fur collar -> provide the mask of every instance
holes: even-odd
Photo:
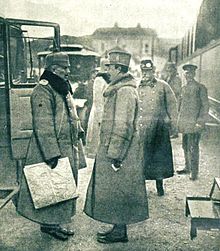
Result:
[[[119,89],[126,86],[130,86],[135,88],[137,87],[135,81],[133,81],[134,79],[132,75],[128,73],[124,74],[120,74],[116,79],[112,81],[104,92],[103,95],[105,97],[109,96],[113,96]]]
[[[72,92],[70,84],[68,80],[66,81],[55,74],[47,70],[45,70],[42,75],[41,74],[40,80],[47,80],[52,88],[57,92],[62,95],[65,96],[70,92],[72,95]]]
[[[102,77],[106,82],[107,83],[109,84],[110,82],[109,74],[105,72],[101,72],[97,73],[96,77]]]

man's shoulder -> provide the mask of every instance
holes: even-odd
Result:
[[[203,84],[197,81],[193,82],[195,83],[195,87],[196,86],[200,89],[204,90],[205,92],[207,89],[207,87]]]
[[[121,95],[119,94],[123,94],[123,96],[129,95],[133,95],[135,94],[136,96],[137,92],[137,84],[135,80],[130,80],[128,81],[123,83],[123,85],[121,85],[121,86],[118,90],[118,94]]]
[[[168,83],[164,80],[160,79],[156,79],[156,86],[158,86],[161,90],[161,88],[165,90],[165,91],[169,91],[171,88],[169,84],[170,83]]]
[[[46,82],[42,82],[42,79],[34,88],[32,94],[32,96],[39,95],[45,95],[47,93],[51,93],[53,91],[52,87],[47,83],[46,85]]]

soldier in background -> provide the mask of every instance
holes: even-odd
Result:
[[[207,89],[205,86],[194,80],[194,78],[196,73],[197,65],[187,64],[183,66],[184,74],[186,81],[186,85],[182,87],[180,99],[179,113],[178,118],[178,126],[179,132],[183,134],[182,145],[184,151],[185,161],[185,168],[176,172],[179,174],[190,174],[190,179],[195,180],[198,178],[199,166],[199,143],[202,131],[205,127],[205,123],[207,119],[209,107]]]
[[[77,107],[77,112],[79,117],[81,121],[81,124],[85,133],[85,137],[86,137],[87,133],[89,116],[90,114],[93,102],[93,87],[95,78],[98,71],[96,70],[98,69],[92,69],[90,72],[89,79],[85,82],[81,82],[75,90],[73,94],[73,98],[75,99],[79,99],[86,100],[83,106],[81,107]],[[85,145],[86,144],[86,140],[85,138],[83,144]]]
[[[178,100],[181,90],[182,85],[180,77],[178,76],[177,69],[175,63],[171,62],[167,62],[165,66],[162,75],[162,79],[168,83],[172,89],[175,95],[177,100]]]
[[[171,177],[174,175],[172,152],[170,137],[170,131],[173,137],[176,136],[177,131],[176,127],[177,113],[177,105],[174,93],[169,85],[163,80],[156,79],[154,75],[155,71],[155,67],[151,60],[146,59],[141,61],[142,80],[141,81],[138,88],[140,109],[139,110],[140,143],[142,147],[143,155],[145,178],[147,180],[156,180],[157,196],[163,196],[164,194],[163,179]]]
[[[104,64],[109,60],[105,59],[101,59],[100,66],[101,67],[97,68],[98,72],[94,81],[93,88],[93,101],[91,110],[88,122],[88,128],[86,138],[86,152],[88,157],[93,158],[95,157],[97,150],[99,142],[100,126],[102,119],[103,110],[104,106],[104,100],[103,93],[107,86],[110,81],[109,80],[109,75],[107,72],[107,66]]]

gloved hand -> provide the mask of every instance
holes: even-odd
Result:
[[[178,131],[176,127],[171,127],[170,130],[170,138],[173,139],[178,138]]]
[[[86,144],[86,140],[85,133],[84,131],[80,131],[78,134],[78,140],[80,140],[81,138],[83,146],[87,145]]]
[[[112,161],[112,165],[116,168],[119,168],[123,165],[121,163],[123,162],[117,159],[113,159]]]
[[[53,169],[57,166],[59,157],[56,157],[52,158],[48,160],[45,161],[47,165],[51,167],[51,169]]]

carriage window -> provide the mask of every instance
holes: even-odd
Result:
[[[49,27],[43,27],[29,26],[10,26],[10,51],[11,73],[12,81],[13,85],[32,85],[37,83],[39,78],[38,55],[37,57],[38,52],[43,51],[48,49],[50,45],[53,45],[53,36],[54,32],[53,28]]]

